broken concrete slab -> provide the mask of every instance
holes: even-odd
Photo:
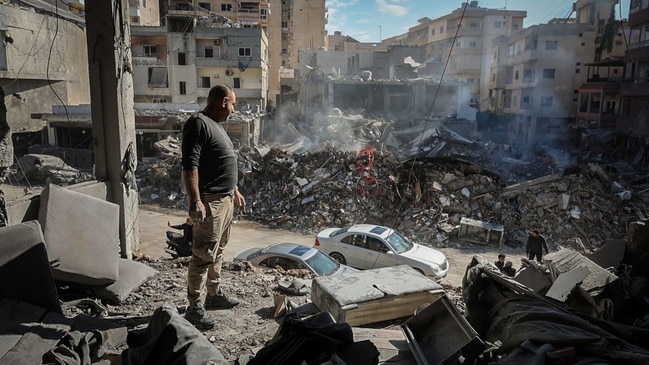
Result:
[[[560,274],[545,295],[556,300],[563,302],[567,300],[568,296],[576,286],[582,282],[590,274],[590,270],[585,267],[576,267],[562,274]]]
[[[499,246],[502,244],[504,236],[504,226],[498,224],[490,223],[464,217],[460,221],[460,228],[458,234],[458,238],[465,241],[481,244]]]
[[[39,211],[39,221],[42,227],[49,259],[57,262],[53,270],[54,279],[88,285],[106,285],[115,282],[119,276],[119,205],[99,199],[55,185],[50,184],[41,192],[41,201]]]
[[[12,226],[0,228],[0,277],[4,278],[0,283],[0,298],[11,298],[53,311],[58,313],[62,313],[56,286],[50,265],[41,226],[37,221],[30,221]]]
[[[559,275],[578,267],[585,267],[589,270],[589,274],[585,277],[581,285],[584,290],[592,296],[595,297],[602,293],[608,287],[615,284],[619,284],[619,280],[617,276],[609,272],[583,255],[571,249],[562,249],[558,251],[550,253],[543,257],[544,262],[551,266],[553,271]]]
[[[531,289],[535,292],[540,294],[544,294],[552,285],[552,284],[546,277],[543,273],[539,271],[536,267],[532,266],[526,266],[518,271],[513,279]]]
[[[610,268],[617,269],[622,261],[626,252],[627,242],[626,240],[607,240],[605,244],[594,253],[585,255],[589,259],[602,267],[606,269]]]
[[[441,296],[432,302],[424,309],[405,322],[401,327],[407,339],[412,352],[418,364],[452,364],[462,356],[467,363],[471,363],[478,358],[485,348],[483,341],[478,337],[477,333],[446,296]]]
[[[317,277],[313,279],[311,291],[312,301],[320,310],[331,313],[338,323],[345,322],[351,325],[360,325],[384,321],[413,315],[414,311],[422,304],[431,302],[435,299],[444,294],[443,288],[433,280],[421,274],[409,266],[398,266],[367,270],[355,273],[342,273],[329,276]]]

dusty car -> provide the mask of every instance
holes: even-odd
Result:
[[[435,249],[412,242],[391,228],[381,226],[365,224],[359,224],[343,228],[329,228],[322,231],[317,234],[314,247],[342,264],[361,269],[369,269],[400,265],[408,265],[423,274],[434,279],[439,280],[446,276],[449,267],[447,259],[443,253]]]
[[[278,243],[263,247],[253,247],[240,252],[234,256],[234,261],[248,261],[254,266],[271,269],[276,267],[280,267],[285,270],[296,269],[307,269],[316,275],[321,276],[325,276],[335,274],[342,272],[355,272],[359,270],[341,264],[314,248],[294,243]]]

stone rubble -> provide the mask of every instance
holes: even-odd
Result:
[[[419,154],[402,162],[395,154],[378,145],[370,169],[359,160],[358,150],[346,152],[328,147],[297,153],[278,148],[239,148],[240,189],[247,198],[247,209],[238,216],[281,228],[313,234],[326,227],[363,223],[380,224],[393,227],[415,241],[442,247],[455,241],[461,217],[466,217],[505,226],[505,244],[515,247],[521,247],[532,229],[539,229],[552,247],[561,246],[571,247],[582,252],[590,252],[599,247],[608,239],[625,238],[626,225],[645,216],[646,184],[634,185],[621,181],[597,164],[573,164],[560,169],[547,155],[539,154],[533,164],[518,163],[516,168],[498,162],[491,156],[496,149],[501,160],[508,147],[485,143],[462,144],[440,134],[425,144],[429,146],[445,141],[447,146],[432,156]],[[178,158],[174,157],[139,167],[141,201],[185,209],[186,203],[180,180],[181,171]],[[541,178],[538,184],[533,183],[535,178]]]

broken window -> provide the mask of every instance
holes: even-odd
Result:
[[[251,57],[251,48],[249,47],[239,47],[238,52],[239,57]]]
[[[186,54],[183,52],[179,52],[178,55],[178,65],[185,65],[187,64],[186,59]]]
[[[232,4],[221,4],[221,11],[225,11],[230,12],[232,11]]]
[[[149,86],[154,87],[168,87],[167,73],[167,69],[164,67],[150,67],[148,70],[148,82]]]
[[[205,47],[205,57],[208,58],[213,58],[214,56],[214,51],[213,47]]]
[[[200,2],[199,1],[198,6],[206,10],[211,10],[211,4],[208,2]]]

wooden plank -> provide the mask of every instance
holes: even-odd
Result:
[[[395,364],[416,365],[416,361],[412,354],[405,337],[401,329],[380,329],[352,327],[354,337],[354,341],[370,340],[377,348],[380,354],[378,364],[389,365]]]

